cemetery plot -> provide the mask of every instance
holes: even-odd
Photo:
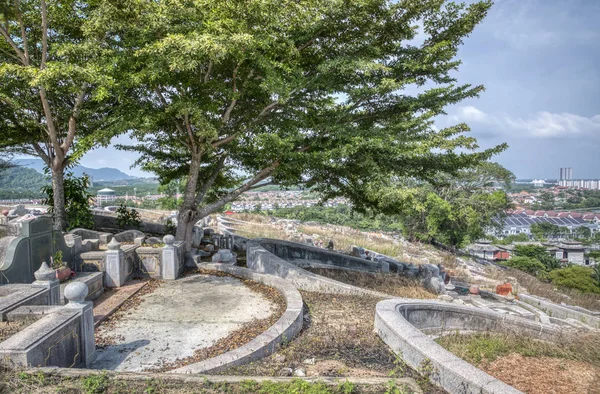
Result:
[[[139,304],[126,312],[98,326],[99,343],[103,342],[107,345],[98,350],[98,358],[91,368],[124,371],[139,371],[161,368],[167,365],[172,365],[179,360],[193,357],[197,350],[210,347],[251,321],[270,317],[276,305],[260,294],[253,291],[240,280],[232,277],[208,275],[190,275],[175,281],[165,282],[153,291],[140,297]]]

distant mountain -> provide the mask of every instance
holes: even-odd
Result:
[[[15,167],[0,171],[0,200],[8,199],[35,198],[40,198],[44,196],[41,190],[42,187],[50,184],[49,179],[45,176],[34,170],[29,168],[16,166],[18,167]]]
[[[86,173],[94,182],[101,181],[107,181],[128,180],[137,178],[114,168],[102,168],[94,169],[78,165],[71,170],[75,176],[79,177]],[[41,173],[43,173],[45,165],[41,159],[17,159],[12,161],[14,164],[33,169]]]

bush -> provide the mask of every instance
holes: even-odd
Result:
[[[551,270],[560,268],[560,261],[553,256],[548,253],[545,247],[537,245],[516,245],[515,248],[515,255],[522,257],[527,257],[535,259],[542,263],[546,268],[546,269]]]
[[[511,258],[502,264],[510,267],[518,269],[536,276],[546,271],[546,266],[536,259],[529,257],[517,256]]]
[[[77,177],[71,172],[66,172],[64,176],[64,188],[65,206],[67,226],[67,231],[77,228],[92,228],[94,224],[92,212],[90,208],[89,202],[92,196],[88,191],[90,182],[88,176]],[[51,185],[47,185],[42,188],[42,192],[46,195],[43,204],[49,205],[49,212],[53,212],[53,189]]]
[[[595,282],[593,276],[593,269],[576,265],[573,265],[568,267],[551,271],[549,276],[553,284],[557,286],[575,289],[585,293],[600,293],[600,289]]]
[[[128,208],[123,204],[116,210],[117,216],[117,222],[120,228],[124,228],[128,227],[139,228],[141,225],[141,218],[139,213],[137,210]]]

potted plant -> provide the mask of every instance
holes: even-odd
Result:
[[[62,259],[62,251],[58,250],[52,258],[51,256],[51,264],[56,273],[56,278],[61,282],[69,278],[72,272],[70,268],[65,265]]]

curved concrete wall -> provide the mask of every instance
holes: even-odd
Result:
[[[583,310],[576,310],[572,307],[559,305],[541,298],[539,297],[523,294],[519,294],[519,298],[521,301],[531,305],[541,310],[549,316],[554,318],[565,319],[573,319],[595,328],[600,328],[600,317],[596,316],[589,311],[581,308]]]
[[[376,262],[350,256],[335,252],[325,250],[321,248],[299,243],[280,240],[266,239],[260,239],[259,244],[264,248],[278,257],[287,261],[302,265],[305,264],[309,266],[313,263],[323,266],[330,266],[358,271],[371,272],[389,272],[389,264],[386,262]]]
[[[302,330],[303,322],[303,303],[301,295],[295,287],[286,281],[274,276],[255,273],[248,269],[226,264],[218,264],[204,263],[198,264],[199,268],[226,272],[239,277],[250,279],[275,288],[282,294],[286,302],[286,310],[277,322],[266,331],[248,343],[238,348],[207,360],[192,364],[168,372],[171,373],[217,373],[232,367],[241,365],[261,359],[274,352],[280,344],[293,338]]]
[[[263,243],[270,247],[281,242],[282,243],[296,245],[295,248],[305,247],[304,245],[283,241],[268,239],[255,239],[247,242],[246,246],[247,252],[247,266],[254,271],[273,275],[287,280],[293,283],[299,289],[310,291],[317,291],[326,293],[347,294],[367,294],[382,297],[390,297],[384,294],[350,285],[314,274],[301,268],[294,264],[279,257],[264,247]],[[284,245],[278,249],[280,252],[289,245]],[[335,254],[331,252],[322,252],[329,254]]]
[[[407,364],[416,369],[426,360],[430,360],[434,368],[431,378],[434,383],[438,384],[451,393],[509,394],[521,392],[498,380],[456,356],[433,341],[424,333],[435,334],[452,331],[479,331],[526,332],[547,339],[560,335],[560,330],[538,323],[508,315],[503,315],[481,309],[432,301],[401,299],[383,300],[376,305],[375,330],[382,339],[393,351],[401,356]]]

